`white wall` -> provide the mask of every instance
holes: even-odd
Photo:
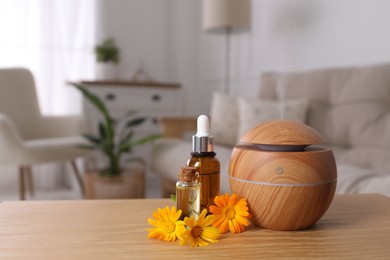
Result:
[[[272,68],[301,69],[339,65],[363,64],[390,61],[390,17],[387,12],[390,8],[390,2],[385,0],[330,0],[326,1],[314,0],[299,0],[259,1],[253,0],[254,16],[252,33],[255,48],[253,53],[256,58],[264,58],[254,62],[253,69],[258,70]]]
[[[390,0],[376,0],[252,0],[252,29],[247,33],[233,35],[231,43],[231,71],[232,93],[247,96],[257,95],[260,73],[267,70],[297,70],[336,66],[362,65],[386,62],[390,62]],[[111,36],[117,38],[123,54],[120,73],[121,78],[129,78],[141,61],[154,80],[164,81],[177,81],[183,83],[183,114],[194,115],[209,112],[212,91],[224,89],[224,56],[225,38],[221,35],[207,34],[201,30],[201,0],[101,0],[101,21],[102,25],[98,37]]]
[[[130,79],[140,64],[156,80],[167,81],[172,79],[171,65],[167,62],[173,63],[168,55],[169,43],[171,36],[169,24],[170,11],[168,1],[164,0],[155,1],[151,0],[100,0],[98,6],[98,22],[97,37],[98,41],[106,37],[114,37],[121,50],[121,63],[119,69],[119,77],[123,79]]]

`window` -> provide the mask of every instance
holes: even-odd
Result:
[[[0,67],[27,67],[33,72],[36,82],[41,109],[42,113],[54,115],[80,113],[81,109],[81,95],[65,82],[70,81],[93,78],[94,74],[94,61],[93,48],[95,40],[95,19],[96,1],[92,0],[0,0],[0,7],[1,11],[0,22]]]

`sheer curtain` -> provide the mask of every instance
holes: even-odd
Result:
[[[55,115],[77,113],[81,112],[80,101],[80,95],[73,89],[66,85],[66,81],[90,78],[94,77],[94,64],[93,47],[95,39],[95,0],[0,0],[0,67],[7,67],[23,66],[29,68],[35,76],[42,113]]]
[[[95,42],[96,0],[0,0],[0,67],[26,67],[30,69],[35,77],[41,110],[43,114],[50,115],[76,114],[81,112],[81,95],[65,82],[70,81],[93,78],[94,74],[94,63],[93,46]],[[34,176],[37,186],[52,187],[58,186],[62,180],[61,174],[52,174],[52,171],[61,172],[61,168],[53,165],[39,167],[39,176]],[[0,188],[16,187],[17,179],[16,169],[3,168],[0,183]]]

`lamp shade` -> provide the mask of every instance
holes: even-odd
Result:
[[[250,25],[251,16],[250,14],[251,4],[250,0],[203,0],[203,29],[208,32],[217,33],[223,33],[227,30],[235,31],[239,31],[249,29]]]

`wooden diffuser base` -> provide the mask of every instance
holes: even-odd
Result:
[[[316,223],[324,214],[330,205],[334,195],[336,187],[336,182],[315,186],[292,186],[288,187],[280,186],[267,186],[259,184],[252,184],[242,185],[242,183],[233,179],[234,180],[230,180],[231,189],[242,197],[247,198],[248,203],[250,208],[253,213],[252,222],[258,226],[269,229],[276,230],[298,230],[310,227]]]
[[[337,178],[337,171],[333,151],[323,146],[311,146],[312,143],[317,144],[324,142],[323,138],[313,129],[303,124],[291,121],[270,121],[253,129],[241,139],[242,144],[236,146],[233,150],[229,166],[230,184],[231,190],[240,197],[247,199],[250,210],[253,216],[252,221],[255,225],[274,230],[297,230],[309,227],[316,223],[323,215],[330,205],[335,194]],[[307,141],[304,136],[308,136]]]

